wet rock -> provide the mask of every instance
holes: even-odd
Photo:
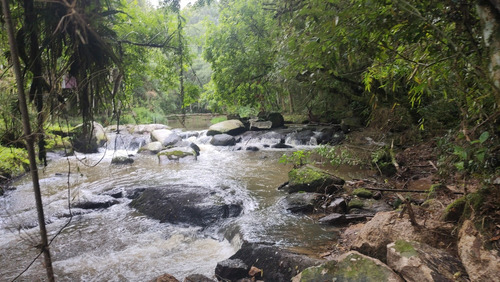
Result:
[[[352,195],[357,196],[363,198],[372,198],[373,194],[371,191],[363,188],[358,188],[353,190]]]
[[[179,133],[179,136],[183,139],[187,139],[191,137],[195,137],[195,138],[199,137],[200,133],[196,131],[186,131],[188,132],[183,132]]]
[[[128,156],[116,156],[112,158],[111,163],[112,164],[118,165],[131,164],[134,162],[134,159]]]
[[[86,209],[106,209],[110,207],[119,203],[119,201],[115,200],[110,200],[106,201],[98,202],[90,201],[77,203],[73,205],[71,206],[75,208]]]
[[[271,129],[273,124],[272,123],[271,121],[262,121],[250,120],[250,130],[267,130]]]
[[[293,146],[288,145],[284,143],[284,141],[273,145],[271,145],[271,148],[275,148],[284,149],[293,148]]]
[[[138,134],[150,133],[155,130],[166,129],[170,129],[170,127],[166,125],[160,124],[140,124],[134,126],[130,129],[131,133]]]
[[[341,131],[340,132],[340,128],[333,128],[329,127],[331,128],[325,128],[313,135],[317,139],[317,144],[322,144],[337,145],[341,143],[345,138],[345,134]]]
[[[434,248],[426,244],[415,242],[409,242],[402,239],[392,243],[387,246],[387,264],[396,271],[407,281],[468,281],[464,267],[458,258],[442,250]]]
[[[308,267],[319,264],[319,260],[312,259],[304,255],[295,254],[277,247],[255,243],[244,242],[242,246],[230,259],[240,259],[247,266],[253,266],[262,270],[262,280],[267,281],[290,281],[293,276]],[[250,274],[248,272],[251,268],[249,267],[247,269],[246,277],[250,278]],[[220,275],[219,274],[216,269],[216,275]]]
[[[157,141],[146,144],[138,150],[138,153],[149,154],[156,154],[158,153],[164,148],[161,142]]]
[[[458,251],[459,256],[469,276],[471,281],[499,281],[500,265],[500,257],[498,251],[493,248],[489,249],[485,247],[488,241],[476,228],[472,220],[465,220],[459,232]]]
[[[319,219],[319,223],[323,224],[336,225],[340,225],[349,223],[362,220],[365,220],[374,216],[373,214],[346,214],[332,213],[328,215]]]
[[[290,134],[287,138],[287,143],[291,144],[295,146],[300,145],[311,145],[312,140],[314,139],[313,143],[316,143],[315,146],[317,143],[316,138],[314,138],[315,135],[313,131],[308,129],[306,130],[301,130]]]
[[[323,195],[318,193],[293,193],[295,194],[290,194],[283,198],[283,204],[286,210],[297,213],[300,212],[312,212],[318,201]]]
[[[373,214],[384,211],[389,211],[393,210],[393,208],[383,200],[367,199],[357,198],[353,198],[349,201],[348,208],[350,213],[364,214],[363,213]]]
[[[386,262],[387,250],[387,245],[397,240],[415,241],[429,244],[434,247],[444,247],[442,242],[449,240],[450,234],[454,227],[452,224],[443,224],[441,221],[427,220],[425,224],[426,228],[418,229],[411,225],[410,221],[406,216],[402,218],[399,217],[399,212],[393,211],[379,212],[368,222],[363,226],[352,244],[351,249],[359,251],[359,252],[376,258]]]
[[[214,136],[213,136],[210,142],[210,144],[214,145],[215,146],[232,146],[236,144],[236,140],[233,136],[226,134],[219,134]]]
[[[177,147],[168,149],[162,151],[157,154],[158,158],[160,164],[163,164],[173,162],[180,162],[193,161],[197,160],[197,153],[190,147]]]
[[[344,198],[336,198],[326,205],[323,205],[322,207],[325,211],[327,213],[345,213],[347,206],[346,202]]]
[[[198,156],[200,155],[200,150],[199,146],[194,143],[191,143],[190,142],[189,147],[193,149],[197,157]]]
[[[169,274],[164,274],[160,276],[149,281],[152,282],[180,282],[175,277]]]
[[[106,143],[108,139],[106,135],[105,131],[102,125],[94,121],[90,126],[89,130],[91,130],[90,135],[83,133],[83,123],[75,127],[70,134],[71,136],[73,148],[76,151],[84,153],[97,153],[99,147],[101,147]]]
[[[247,148],[246,146],[246,151],[255,151],[253,152],[259,151],[259,148],[255,146],[248,146]]]
[[[211,279],[203,275],[199,274],[193,274],[184,278],[184,282],[216,282],[216,280]]]
[[[284,117],[279,113],[273,112],[275,113],[269,113],[266,118],[266,119],[272,123],[272,126],[270,127],[274,128],[283,127],[284,125]]]
[[[342,179],[324,170],[318,168],[311,165],[306,165],[299,168],[291,170],[288,175],[289,177],[289,181],[288,185],[284,186],[282,189],[289,193],[293,193],[301,191],[307,192],[311,192],[324,193],[330,194],[336,191],[341,188],[345,181]]]
[[[235,136],[242,133],[246,131],[244,124],[239,120],[235,119],[231,119],[233,120],[227,120],[210,126],[207,132],[207,136],[212,136],[220,134],[226,134],[230,135]]]
[[[374,282],[385,281],[404,282],[394,271],[380,261],[376,259],[366,256],[355,251],[350,251],[340,257],[336,260],[329,261],[321,265],[308,268],[293,278],[292,282],[327,281],[359,281]]]
[[[171,146],[182,140],[180,136],[176,133],[170,130],[166,129],[158,129],[160,130],[155,130],[151,132],[151,140],[154,141],[158,141],[164,146]]]
[[[248,277],[249,275],[248,273],[251,268],[240,259],[228,259],[217,263],[216,267],[215,272],[218,278],[223,280],[236,281]]]
[[[177,185],[172,185],[159,188],[150,188],[138,193],[138,197],[131,202],[130,206],[136,209],[140,212],[154,219],[175,224],[186,224],[194,226],[207,227],[213,225],[222,220],[234,217],[239,216],[242,211],[242,207],[240,203],[233,203],[228,201],[226,196],[205,187]]]

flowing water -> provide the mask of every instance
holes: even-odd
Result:
[[[51,245],[54,270],[58,281],[147,281],[166,272],[181,280],[189,274],[203,274],[212,278],[216,264],[235,253],[243,240],[271,243],[290,248],[300,248],[314,253],[332,242],[339,233],[335,228],[319,225],[306,216],[288,213],[279,203],[285,194],[276,188],[286,180],[290,166],[278,163],[279,157],[287,150],[267,149],[254,152],[200,144],[201,153],[196,162],[158,164],[157,156],[139,155],[133,150],[101,150],[100,154],[80,155],[52,160],[47,167],[39,169],[48,232],[51,239],[57,234]],[[86,210],[68,207],[68,200],[73,204],[90,201],[108,201],[114,199],[109,195],[112,191],[163,186],[172,184],[188,185],[226,190],[225,194],[243,203],[243,214],[209,229],[169,224],[148,218],[128,206],[131,200],[120,197],[119,203],[106,209]],[[0,281],[11,281],[37,256],[38,230],[31,181],[28,176],[15,183],[16,190],[10,191],[0,199]],[[45,272],[40,257],[19,281],[32,281],[44,278]],[[112,157],[121,154],[134,154],[134,163],[129,165],[110,165]]]

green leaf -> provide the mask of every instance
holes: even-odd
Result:
[[[482,133],[479,138],[479,141],[481,144],[485,142],[489,137],[489,133],[490,132],[486,131]]]

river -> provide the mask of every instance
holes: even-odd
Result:
[[[181,163],[158,164],[156,156],[138,154],[134,151],[100,149],[99,153],[86,155],[80,154],[66,158],[55,158],[39,171],[49,238],[55,238],[51,244],[54,271],[58,281],[148,281],[166,272],[181,280],[189,274],[202,274],[212,278],[217,263],[229,257],[237,251],[243,239],[253,242],[265,242],[310,253],[318,252],[338,236],[337,228],[319,225],[307,216],[288,213],[279,202],[286,195],[276,188],[287,180],[287,174],[291,166],[278,163],[280,156],[292,150],[282,149],[265,149],[255,152],[242,150],[236,151],[231,147],[215,147],[209,144],[199,144],[201,151],[197,161]],[[72,205],[88,201],[105,201],[111,199],[110,192],[139,188],[158,187],[168,184],[197,186],[228,190],[227,195],[243,202],[243,213],[238,217],[228,220],[214,228],[204,229],[182,225],[174,225],[147,218],[129,206],[130,200],[124,197],[119,199],[119,203],[105,209],[89,210],[68,207],[68,197]],[[25,177],[14,183],[15,189],[0,199],[0,281],[9,281],[22,272],[37,255],[38,231],[31,181],[29,177]],[[40,257],[18,281],[35,281],[44,278],[45,272]],[[111,165],[111,158],[120,154],[133,154],[134,163],[127,165]],[[312,149],[311,145],[300,149]]]

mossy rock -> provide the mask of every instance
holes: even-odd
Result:
[[[470,218],[473,212],[478,212],[487,198],[489,191],[486,187],[473,193],[471,193],[456,200],[447,206],[444,212],[443,216],[443,220],[447,221],[458,222],[461,217],[466,218]]]
[[[418,254],[414,247],[410,242],[403,240],[397,240],[396,242],[395,240],[394,246],[395,250],[405,257],[410,257],[418,255]]]
[[[311,165],[307,165],[299,168],[293,169],[288,173],[289,179],[289,183],[286,189],[289,193],[293,193],[301,191],[308,192],[327,193],[329,194],[334,192],[340,188],[338,187],[343,185],[345,181],[342,179],[324,170],[318,168]]]
[[[160,163],[176,162],[183,161],[191,160],[195,160],[197,159],[197,155],[195,151],[191,148],[189,147],[175,147],[177,148],[172,148],[164,150],[158,153],[157,155]]]
[[[329,261],[321,265],[307,268],[298,275],[293,278],[292,282],[313,281],[364,281],[368,282],[383,281],[403,281],[397,274],[379,260],[363,255],[355,251],[352,251],[340,257],[339,260],[335,260]]]
[[[364,188],[358,188],[353,190],[352,195],[357,196],[363,198],[372,198],[373,194],[372,191],[369,190]]]
[[[350,200],[348,204],[348,209],[353,209],[355,208],[362,209],[365,205],[363,200],[356,198],[354,198]]]

